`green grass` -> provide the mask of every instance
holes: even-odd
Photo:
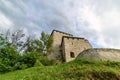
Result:
[[[96,61],[84,59],[77,59],[75,60],[70,62],[55,66],[49,66],[35,67],[23,70],[16,71],[3,74],[0,75],[0,80],[120,80],[120,62],[116,62],[102,61]]]

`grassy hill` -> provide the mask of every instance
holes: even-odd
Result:
[[[73,61],[72,62],[66,63],[60,65],[54,66],[49,66],[35,67],[23,70],[22,70],[11,72],[4,74],[0,74],[0,80],[120,80],[120,62],[99,61],[96,61],[84,59],[77,59]]]

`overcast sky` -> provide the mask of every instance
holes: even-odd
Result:
[[[92,43],[93,47],[120,48],[120,0],[0,0],[0,31],[4,31],[9,29],[13,30],[18,29],[24,29],[27,34],[34,34],[39,35],[41,31],[45,31],[45,32],[49,33],[54,29],[67,32],[72,34],[75,36],[84,37],[88,39]]]

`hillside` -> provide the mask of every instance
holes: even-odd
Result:
[[[0,75],[0,80],[120,80],[120,62],[110,62],[100,61],[96,61],[84,59],[77,59],[71,62],[67,63],[66,63],[59,65],[55,66],[37,67],[30,68],[25,70],[21,70]]]

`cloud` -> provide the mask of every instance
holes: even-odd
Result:
[[[13,24],[10,19],[6,17],[3,13],[0,12],[0,28],[5,27],[3,28],[8,29],[12,27],[13,25]]]
[[[120,26],[119,20],[120,18],[120,9],[119,11],[120,5],[120,1],[118,0],[18,0],[1,0],[0,3],[0,28],[4,29],[8,29],[9,28],[14,30],[19,28],[22,29],[22,28],[25,29],[26,33],[39,35],[42,30],[43,32],[43,30],[49,33],[53,30],[51,29],[56,29],[68,32],[73,34],[76,36],[84,37],[88,39],[92,43],[94,47],[103,47],[120,48],[120,36],[119,38]]]

